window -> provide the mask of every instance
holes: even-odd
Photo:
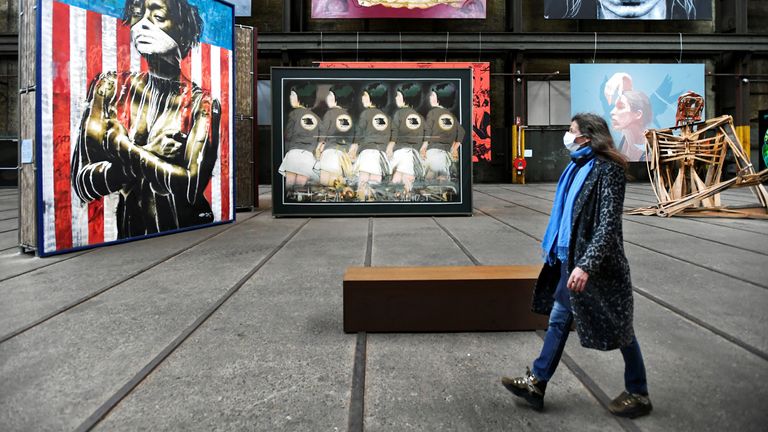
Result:
[[[571,116],[570,109],[570,81],[528,81],[527,86],[527,96],[528,126],[569,125]]]

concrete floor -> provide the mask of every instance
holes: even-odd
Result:
[[[0,190],[0,431],[95,430],[404,431],[620,430],[629,431],[764,431],[768,416],[768,221],[624,216],[625,244],[635,288],[635,327],[645,358],[654,413],[636,420],[616,419],[605,409],[606,403],[623,389],[621,353],[586,350],[572,336],[562,363],[548,388],[544,413],[535,412],[517,401],[498,383],[501,375],[519,375],[538,353],[542,343],[542,332],[432,334],[343,334],[341,279],[346,266],[363,265],[367,255],[373,265],[537,264],[539,240],[548,220],[554,184],[532,185],[475,185],[473,217],[273,219],[269,210],[269,189],[262,189],[260,212],[238,213],[238,223],[44,259],[18,254],[15,190]],[[650,205],[654,198],[647,184],[629,184],[626,207]],[[747,190],[725,193],[725,204],[744,204],[754,202]]]

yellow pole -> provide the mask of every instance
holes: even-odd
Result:
[[[514,161],[517,156],[517,143],[518,127],[517,125],[513,125],[511,137],[511,146],[512,148],[510,164],[512,168],[512,180],[511,178],[513,184],[517,183],[517,177],[516,170],[514,166]]]
[[[520,132],[521,136],[521,140],[520,151],[523,153],[518,157],[524,157],[525,153],[525,128],[520,127]],[[525,171],[522,172],[524,173],[520,176],[521,178],[519,183],[521,184],[525,184]]]
[[[744,126],[735,126],[735,130],[736,134],[740,141],[740,142],[748,160],[750,160],[750,152],[751,148],[750,141],[750,128],[749,124]],[[758,167],[755,167],[756,172]]]
[[[525,127],[516,125],[512,129],[512,138],[513,142],[512,149],[512,184],[525,184],[525,170],[522,171],[522,174],[518,175],[514,162],[519,158],[524,158],[525,152]]]

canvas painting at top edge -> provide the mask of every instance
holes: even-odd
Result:
[[[442,18],[451,19],[486,19],[486,0],[312,0],[311,19],[348,19],[371,18],[389,18],[438,19]]]
[[[637,0],[633,1],[619,0],[544,0],[544,19],[624,20],[712,20],[712,0]]]

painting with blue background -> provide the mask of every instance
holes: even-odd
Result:
[[[229,2],[234,3],[236,11],[236,16],[251,16],[251,0],[232,0]]]
[[[218,0],[187,0],[190,5],[197,7],[204,24],[200,42],[232,50],[234,25],[233,5],[227,2]],[[122,19],[125,0],[55,0],[63,3]]]
[[[593,112],[602,116],[608,123],[614,138],[618,144],[621,133],[614,130],[611,124],[611,113],[615,99],[610,104],[605,95],[606,84],[615,74],[625,73],[631,76],[633,90],[645,93],[649,98],[653,116],[647,128],[665,128],[674,126],[677,107],[677,97],[688,91],[693,91],[705,97],[705,73],[703,64],[572,64],[570,68],[571,90],[571,115],[582,112]]]

